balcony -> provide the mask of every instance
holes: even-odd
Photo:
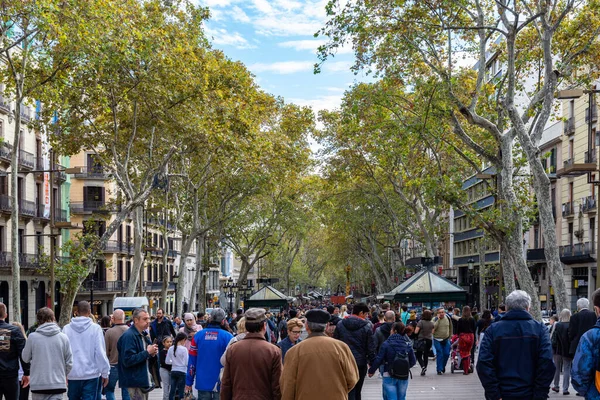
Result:
[[[592,122],[596,122],[598,118],[598,113],[597,106],[596,104],[592,104],[591,113],[591,120]],[[588,107],[585,112],[585,122],[588,123],[590,122],[590,108]]]
[[[36,157],[36,165],[35,169],[38,170],[44,170],[44,158],[42,157]]]
[[[565,160],[563,164],[563,169],[557,170],[557,177],[575,177],[583,175],[589,172],[597,171],[597,164],[594,162],[591,163],[587,162],[587,159],[592,159],[596,156],[589,154],[585,153],[587,158],[585,163],[575,163],[575,160],[572,158]]]
[[[574,209],[573,204],[572,202],[562,203],[562,216],[565,217],[572,217],[574,213]]]
[[[85,201],[81,202],[71,202],[70,207],[72,213],[77,214],[81,214],[99,212],[105,212],[105,213],[110,211],[108,205],[103,201]]]
[[[45,210],[45,205],[40,203],[38,204],[37,205],[37,213],[36,217],[40,219],[48,220],[50,219],[50,215],[47,217],[44,216]]]
[[[597,204],[596,199],[591,196],[588,196],[582,199],[582,212],[586,212],[595,211],[597,207]]]
[[[575,118],[573,117],[571,117],[564,121],[564,134],[566,135],[570,135],[574,133],[575,133]]]
[[[35,202],[22,199],[19,199],[19,213],[21,216],[30,217],[32,218],[37,216],[37,207]]]
[[[20,109],[20,115],[22,122],[26,123],[26,124],[31,122],[32,120],[31,114],[30,112],[30,108],[21,104]]]
[[[544,248],[536,248],[534,249],[528,249],[527,252],[527,261],[530,262],[545,262],[546,258],[545,257]]]
[[[586,151],[585,154],[585,163],[591,163],[596,164],[597,162],[597,158],[596,149],[592,149],[590,153],[590,151]]]
[[[9,144],[5,142],[3,142],[0,146],[0,159],[10,162],[11,160],[12,145]]]
[[[126,291],[129,285],[129,281],[97,281],[85,280],[82,285],[80,291],[89,291],[93,288],[94,291],[103,292],[119,292]],[[143,281],[142,286],[144,291],[158,291],[162,290],[162,282]],[[169,282],[168,289],[172,291],[174,288],[174,283]]]
[[[5,97],[4,96],[0,96],[0,111],[6,114],[9,114],[10,112],[10,104],[9,100]]]
[[[34,169],[35,163],[35,159],[34,154],[28,152],[23,150],[19,150],[19,166],[29,169]]]
[[[128,246],[125,242],[113,240],[109,240],[106,245],[105,249],[104,250],[105,253],[114,253],[127,254],[128,252]]]
[[[30,254],[22,253],[18,255],[20,269],[38,269],[41,267],[40,262],[40,256],[36,254]],[[12,260],[13,260],[11,252],[6,252],[2,251],[0,254],[0,268],[12,268]]]
[[[169,250],[168,253],[168,257],[171,258],[175,258],[181,253],[177,250]]]
[[[560,257],[562,262],[566,264],[571,264],[578,263],[595,261],[591,255],[594,250],[588,241],[584,243],[570,244],[571,245],[560,246]]]
[[[11,210],[11,200],[10,196],[6,195],[0,195],[0,211],[9,212],[10,214]]]
[[[77,167],[81,168],[81,172],[73,175],[76,179],[106,179],[109,177],[106,171],[105,172],[103,167],[99,166],[89,166],[87,167]]]
[[[55,165],[53,169],[58,171],[53,172],[54,178],[58,184],[64,183],[66,181],[67,177],[65,170],[65,167],[59,164],[55,164]]]

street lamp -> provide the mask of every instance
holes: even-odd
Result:
[[[179,276],[176,272],[173,277],[174,288],[175,298],[175,304],[174,308],[175,316],[178,316],[178,302],[177,289],[179,278]]]
[[[229,310],[231,314],[233,311],[233,300],[235,297],[235,293],[239,287],[238,285],[233,282],[233,278],[231,277],[230,277],[223,287],[227,290],[228,290],[227,295],[229,299],[229,306],[230,304]]]

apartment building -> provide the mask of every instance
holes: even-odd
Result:
[[[597,162],[597,148],[599,139],[597,132],[597,104],[593,99],[591,106],[587,96],[562,101],[562,110],[565,117],[561,138],[560,151],[557,174],[560,183],[556,189],[557,203],[561,205],[558,213],[557,234],[559,240],[561,260],[565,265],[565,278],[571,300],[571,305],[574,309],[578,297],[590,297],[595,289],[597,249],[598,245],[596,185],[592,184],[600,179]]]
[[[51,236],[50,221],[51,207],[54,207],[55,222],[66,222],[70,219],[65,206],[69,200],[69,178],[64,170],[69,166],[68,158],[58,157],[59,162],[52,164],[48,144],[43,133],[34,127],[32,123],[39,117],[40,105],[32,103],[22,106],[19,111],[22,120],[19,148],[19,166],[11,166],[11,152],[14,147],[13,138],[15,125],[14,116],[15,103],[2,94],[4,89],[0,87],[0,172],[0,301],[6,304],[10,314],[12,294],[12,258],[18,256],[20,264],[20,304],[23,324],[27,328],[35,322],[35,310],[45,306],[51,307],[50,282],[49,276],[40,274],[40,255],[49,252],[52,240],[56,250],[69,235],[67,230],[55,229],[55,235]],[[11,192],[9,180],[12,173],[18,173],[18,188],[19,216],[11,216]],[[18,217],[18,254],[12,254],[11,218]],[[58,316],[60,308],[60,283],[55,285],[55,310]]]
[[[181,241],[181,234],[177,233],[165,236],[163,227],[172,232],[171,223],[154,210],[149,210],[144,214],[145,259],[135,294],[148,297],[151,309],[165,308],[167,312],[174,312],[175,275],[179,265]],[[107,227],[114,219],[114,213],[117,209],[116,201],[117,195],[117,186],[102,165],[95,160],[93,152],[81,152],[71,158],[71,165],[80,168],[81,172],[73,175],[70,188],[70,211],[72,221],[76,224],[83,225],[95,220],[93,228],[98,235],[103,235]],[[94,314],[105,315],[111,312],[114,298],[126,294],[131,276],[133,264],[134,248],[133,242],[134,228],[132,220],[127,218],[108,241],[102,258],[98,260],[95,273],[87,278],[75,300],[88,300],[92,302]],[[168,299],[160,299],[162,287],[164,267],[168,272]],[[193,280],[187,275],[180,280],[180,287],[185,285]],[[188,263],[195,264],[195,249],[189,258]],[[167,263],[165,266],[163,255],[167,252]]]

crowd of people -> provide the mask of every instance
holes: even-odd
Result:
[[[79,301],[75,317],[62,330],[57,324],[52,310],[44,307],[37,312],[35,330],[27,335],[20,324],[6,322],[6,306],[0,302],[0,399],[27,399],[42,400],[63,399],[65,392],[70,400],[114,400],[117,386],[123,400],[146,400],[152,391],[162,389],[163,400],[320,399],[341,399],[360,400],[365,377],[381,377],[383,398],[387,400],[405,399],[414,366],[419,363],[421,377],[427,375],[429,358],[435,358],[435,374],[444,375],[448,366],[467,375],[476,369],[487,399],[546,399],[551,390],[568,395],[571,383],[578,395],[588,399],[600,399],[596,374],[600,375],[600,289],[592,297],[593,312],[587,299],[579,298],[575,314],[567,309],[552,317],[548,328],[529,314],[531,299],[526,292],[518,290],[510,294],[494,314],[486,309],[480,314],[469,307],[410,310],[406,305],[395,311],[389,303],[372,306],[362,303],[346,306],[324,305],[284,311],[275,315],[262,308],[241,309],[229,316],[220,308],[213,309],[209,315],[185,313],[183,319],[167,317],[160,308],[152,318],[145,309],[135,309],[129,322],[121,309],[95,323],[88,301]]]

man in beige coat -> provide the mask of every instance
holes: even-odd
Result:
[[[341,341],[326,336],[324,332],[330,316],[325,310],[314,309],[306,312],[308,338],[294,346],[287,352],[285,364],[281,378],[281,384],[282,400],[313,400],[318,399],[343,400],[348,398],[348,394],[359,380],[357,365],[348,345]]]

